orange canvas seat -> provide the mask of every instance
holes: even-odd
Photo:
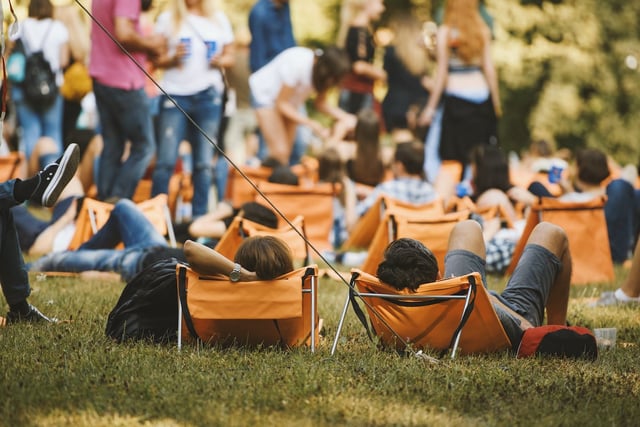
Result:
[[[25,161],[25,157],[23,153],[19,152],[11,152],[3,156],[0,156],[0,182],[3,182],[20,177]]]
[[[319,251],[331,249],[330,234],[333,230],[333,207],[334,199],[340,190],[340,185],[329,183],[319,183],[309,186],[294,186],[264,182],[259,185],[260,190],[287,219],[291,220],[299,215],[303,217],[307,237],[311,244]],[[254,201],[270,206],[259,194]],[[284,225],[285,221],[280,217],[279,222]]]
[[[420,219],[408,217],[393,213],[387,213],[379,226],[369,247],[368,254],[360,270],[371,274],[375,274],[378,264],[382,261],[384,250],[393,241],[404,237],[419,240],[431,250],[438,261],[439,271],[444,271],[444,257],[447,251],[449,235],[457,223],[469,217],[469,211],[463,211],[445,214],[435,217]]]
[[[185,202],[191,201],[193,196],[193,185],[190,173],[184,172],[177,172],[172,175],[169,181],[167,200],[167,204],[172,218],[175,218],[176,214],[176,207],[179,199]],[[149,178],[144,178],[140,180],[132,199],[136,203],[142,203],[151,200],[152,180]]]
[[[614,280],[614,272],[609,243],[608,231],[604,214],[604,205],[607,199],[603,197],[586,202],[566,202],[553,198],[542,198],[531,207],[523,233],[517,245],[509,267],[506,272],[511,275],[521,256],[527,241],[532,231],[538,223],[545,221],[558,225],[565,230],[569,243],[572,260],[572,284],[583,284],[605,282],[610,282]]]
[[[271,168],[259,166],[242,166],[238,169],[230,167],[226,191],[226,198],[234,208],[239,208],[243,203],[255,201],[257,193],[254,186],[258,186],[267,181],[272,172]],[[306,156],[302,158],[301,163],[291,167],[292,172],[297,175],[301,184],[310,184],[318,182],[318,164],[316,159]]]
[[[106,223],[114,207],[112,204],[85,197],[76,220],[76,229],[68,249],[73,250],[77,249],[80,245],[88,240]],[[177,246],[170,216],[167,205],[167,195],[161,194],[151,199],[137,204],[137,205],[154,226],[159,233],[168,238],[170,244],[174,247]]]
[[[375,234],[386,213],[397,214],[407,217],[422,218],[436,217],[444,214],[444,208],[441,200],[437,199],[431,202],[420,204],[413,204],[399,200],[389,196],[381,196],[376,202],[358,221],[342,246],[342,250],[348,250],[368,247],[372,241]]]
[[[485,220],[496,218],[496,217],[505,222],[507,227],[512,228],[515,226],[503,206],[498,204],[490,206],[486,206],[481,208],[474,203],[469,196],[459,197],[455,196],[450,198],[447,204],[446,212],[457,212],[467,210],[480,216]]]
[[[455,357],[458,347],[461,354],[489,353],[507,349],[511,344],[490,300],[479,273],[456,277],[421,285],[416,291],[406,290],[398,290],[382,282],[376,277],[360,270],[353,269],[349,297],[344,306],[332,351],[335,351],[343,322],[350,301],[367,330],[368,326],[356,299],[360,299],[366,302],[366,309],[371,327],[370,332],[378,338],[384,347],[403,351],[408,345],[415,350],[428,348],[443,351],[452,349],[451,358]]]
[[[248,282],[230,282],[226,276],[200,276],[186,265],[178,264],[176,270],[179,301],[178,345],[181,346],[182,338],[218,345],[279,346],[288,348],[306,345],[314,352],[318,340],[317,287],[317,266],[313,265],[301,268],[273,280]]]
[[[306,264],[310,262],[309,248],[305,240],[300,236],[296,230],[300,231],[305,238],[304,218],[300,215],[292,220],[293,228],[287,224],[277,229],[272,229],[244,218],[240,216],[236,216],[231,223],[217,244],[215,250],[229,259],[233,259],[239,246],[246,237],[258,235],[263,236],[268,235],[280,238],[290,247],[294,259],[303,261]]]

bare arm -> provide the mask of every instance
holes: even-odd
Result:
[[[357,61],[352,65],[352,69],[355,74],[362,76],[367,77],[374,80],[380,80],[384,81],[387,77],[387,73],[381,68],[377,66],[366,61]]]
[[[150,56],[159,56],[167,49],[167,41],[165,37],[159,34],[142,35],[136,31],[133,21],[128,18],[122,17],[115,17],[115,37],[127,50],[134,51],[143,52]]]
[[[186,258],[191,267],[200,274],[209,275],[214,275],[219,274],[228,275],[234,269],[234,262],[216,251],[203,245],[187,239],[183,247]],[[253,281],[258,279],[255,273],[242,268],[240,275],[240,281]]]
[[[69,64],[70,60],[70,46],[68,42],[62,45],[60,51],[60,56],[59,61],[61,70],[65,69]]]
[[[498,86],[497,75],[491,56],[491,39],[489,30],[487,29],[484,33],[485,43],[482,69],[488,84],[491,95],[495,113],[499,118],[502,114],[501,104],[500,100]]]
[[[449,52],[447,44],[448,36],[448,27],[443,26],[438,30],[437,41],[437,64],[435,81],[433,84],[433,89],[430,94],[428,102],[425,108],[420,115],[418,120],[419,124],[424,125],[430,124],[432,120],[445,88],[448,78],[448,70]]]

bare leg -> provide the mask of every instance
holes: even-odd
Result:
[[[544,222],[534,228],[526,244],[536,244],[544,247],[557,256],[563,264],[554,281],[551,287],[547,301],[546,307],[547,315],[547,324],[566,325],[572,264],[568,241],[565,233],[563,229],[555,225]]]
[[[452,231],[449,238],[448,247],[448,251],[457,250],[464,250],[469,251],[477,255],[484,260],[486,253],[484,240],[481,227],[478,222],[471,220],[465,220],[457,224]]]
[[[517,218],[516,214],[515,209],[507,194],[500,190],[496,189],[491,189],[484,192],[478,199],[476,204],[478,208],[490,207],[495,206],[501,206],[504,210],[507,215],[509,220],[513,223]]]
[[[281,114],[273,108],[261,108],[256,110],[256,116],[268,149],[268,156],[277,160],[283,165],[288,165],[293,145],[293,136],[288,129],[287,122]]]

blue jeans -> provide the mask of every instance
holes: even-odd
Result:
[[[26,299],[30,294],[30,288],[28,276],[18,239],[11,207],[18,205],[17,201],[13,197],[14,180],[0,183],[0,285],[7,302],[10,305],[18,303]]]
[[[58,146],[60,154],[63,150],[63,139],[62,135],[63,119],[63,100],[61,96],[58,96],[55,102],[48,110],[41,112],[34,111],[24,100],[24,93],[22,88],[18,86],[11,86],[11,96],[16,108],[16,112],[18,123],[22,130],[21,143],[20,150],[25,153],[27,159],[31,157],[32,152],[39,138],[45,136],[51,137]]]
[[[201,134],[182,112],[164,95],[161,101],[158,124],[158,146],[156,163],[153,175],[152,196],[162,193],[167,193],[170,178],[173,173],[178,155],[178,146],[183,139],[191,142],[193,161],[193,177],[194,193],[192,203],[194,217],[201,216],[208,212],[209,191],[212,181],[212,163],[214,148],[207,138],[216,139],[218,132],[221,115],[222,94],[213,88],[192,95],[184,96],[172,96],[182,110],[187,113],[200,128],[204,131],[205,135]]]
[[[72,272],[95,271],[109,271],[119,273],[126,282],[140,271],[143,258],[147,253],[155,248],[168,246],[165,240],[158,232],[133,202],[127,199],[118,201],[104,226],[90,239],[82,245],[75,251],[66,251],[49,254],[31,263],[29,267],[31,271],[57,271]],[[121,240],[126,248],[122,250],[113,249]]]
[[[114,197],[121,198],[131,198],[150,161],[154,154],[155,146],[150,110],[149,100],[143,89],[133,90],[126,90],[105,86],[94,80],[93,85],[103,138],[103,149],[101,154],[97,180],[98,198],[102,200]],[[125,144],[128,140],[131,144],[130,153],[126,160],[122,162]]]

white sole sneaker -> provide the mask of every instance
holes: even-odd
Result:
[[[54,205],[63,190],[75,174],[80,160],[80,153],[79,146],[73,143],[68,146],[63,155],[56,171],[50,182],[43,193],[41,203],[43,206],[50,207]]]

